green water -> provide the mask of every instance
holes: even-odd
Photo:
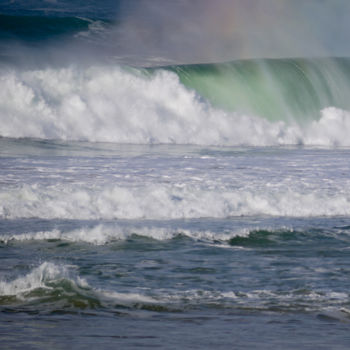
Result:
[[[278,120],[303,122],[319,118],[321,109],[331,106],[346,109],[350,107],[349,95],[350,69],[350,60],[339,58],[327,58],[322,59],[285,59],[251,60],[239,61],[227,63],[213,64],[180,65],[165,68],[176,73],[184,85],[194,90],[202,97],[210,101],[213,106],[221,108],[225,110],[252,115],[261,116],[271,121],[278,121]]]

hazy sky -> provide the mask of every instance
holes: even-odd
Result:
[[[40,14],[42,10],[49,15],[66,15],[116,20],[116,24],[111,27],[107,26],[106,32],[98,32],[95,41],[99,42],[98,49],[117,56],[125,53],[137,56],[157,56],[185,62],[198,62],[223,61],[243,58],[331,56],[350,56],[350,0],[0,0],[0,12],[5,11],[23,14]]]
[[[164,0],[130,0],[125,2],[129,18],[123,22],[122,27],[128,38],[125,40],[139,49],[158,50],[160,54],[165,52],[169,55],[192,55],[194,59],[202,56],[204,60],[258,57],[325,56],[350,55],[350,0],[344,0]]]

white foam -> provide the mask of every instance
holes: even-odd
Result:
[[[261,290],[239,291],[227,291],[227,292],[203,290],[187,290],[187,291],[165,294],[161,300],[167,300],[173,303],[186,301],[193,304],[211,302],[223,302],[229,305],[237,305],[244,307],[267,309],[272,305],[274,307],[278,306],[287,308],[291,307],[294,311],[298,307],[308,311],[323,310],[329,308],[338,308],[349,301],[349,293],[338,293],[331,291],[313,290],[307,291],[293,290],[283,291]]]
[[[97,186],[92,188],[84,185],[65,184],[54,186],[26,185],[16,188],[4,188],[0,190],[0,218],[7,219],[25,218],[62,219],[169,219],[202,218],[206,217],[219,218],[262,215],[300,217],[331,216],[350,215],[350,188],[335,188],[331,191],[322,187],[308,186],[284,186],[273,188],[263,186],[259,183],[255,184],[242,184],[242,188],[234,189],[225,186],[220,183],[215,186],[209,186],[198,184],[185,183],[180,186],[174,186],[170,184],[147,184],[143,186],[125,187],[114,185]]]
[[[251,230],[245,229],[224,233],[218,233],[207,231],[195,231],[187,229],[183,229],[156,227],[125,227],[118,225],[105,225],[101,224],[90,228],[82,228],[65,232],[58,230],[34,232],[30,232],[19,234],[10,234],[0,235],[0,241],[6,244],[12,241],[18,241],[22,242],[26,241],[47,240],[62,240],[70,242],[82,242],[97,245],[102,245],[114,241],[121,241],[125,240],[133,235],[136,235],[161,241],[165,240],[169,240],[180,235],[188,237],[192,239],[207,242],[226,242],[230,239],[237,236],[248,236]]]
[[[266,290],[232,291],[225,292],[217,290],[218,291],[196,289],[172,292],[174,291],[163,289],[156,290],[152,289],[151,295],[146,295],[142,293],[121,293],[113,291],[96,290],[96,292],[104,302],[116,302],[131,306],[138,303],[170,305],[174,307],[184,305],[194,305],[212,303],[218,303],[233,307],[235,306],[264,309],[274,308],[278,306],[282,308],[292,308],[294,311],[297,307],[309,311],[316,311],[329,309],[338,310],[346,313],[342,305],[348,302],[349,298],[349,293],[318,290],[303,291],[297,290],[280,291]]]
[[[158,304],[162,302],[158,299],[138,293],[121,293],[110,291],[97,290],[97,294],[104,299],[111,300],[114,302],[123,303],[123,305],[132,305],[136,303],[148,303],[146,304],[156,303]]]
[[[33,71],[0,71],[0,135],[6,137],[31,137],[48,139],[79,140],[138,144],[163,143],[213,145],[255,145],[259,146],[295,144],[331,146],[349,146],[350,112],[335,108],[327,108],[322,111],[319,120],[303,126],[293,123],[277,122],[273,123],[258,117],[225,112],[214,108],[194,92],[181,84],[177,75],[169,71],[159,70],[151,77],[147,77],[141,73],[116,67],[106,66],[83,69],[74,67],[58,69],[50,68]]]
[[[52,290],[56,288],[55,282],[59,282],[62,280],[69,280],[74,288],[82,290],[90,296],[95,296],[103,303],[117,302],[126,305],[131,305],[139,303],[155,303],[157,300],[152,297],[141,294],[136,292],[132,293],[120,293],[118,292],[92,288],[86,281],[72,272],[70,267],[65,265],[58,265],[49,262],[45,262],[33,269],[27,274],[10,281],[6,281],[0,280],[0,296],[14,296],[18,299],[26,300],[36,298],[30,295],[30,292],[39,289]]]
[[[178,306],[203,304],[212,303],[224,303],[233,306],[267,309],[272,305],[287,308],[291,307],[294,311],[298,307],[308,311],[325,310],[334,314],[334,310],[348,316],[349,310],[343,307],[344,303],[349,303],[349,293],[329,290],[291,290],[283,291],[263,290],[237,291],[190,290],[176,291],[165,289],[148,289],[135,288],[132,293],[101,289],[91,287],[86,281],[75,274],[70,266],[55,264],[46,261],[25,275],[16,278],[11,281],[0,280],[0,296],[14,296],[18,299],[24,301],[41,297],[33,296],[30,292],[38,289],[53,290],[59,286],[59,282],[63,280],[70,281],[73,288],[86,295],[98,299],[100,303],[109,308],[116,304],[115,303],[133,307],[139,304],[149,304]]]
[[[303,143],[307,145],[334,146],[350,146],[350,140],[349,136],[350,126],[350,112],[339,109],[333,107],[329,107],[321,111],[321,119],[318,121],[313,121],[311,125],[303,132]]]
[[[35,268],[30,272],[26,275],[19,277],[14,280],[9,282],[0,280],[0,295],[14,295],[20,298],[24,294],[39,288],[49,289],[53,288],[48,285],[48,282],[52,282],[66,278],[69,278],[69,272],[67,267],[58,265],[48,262],[43,262],[39,267]],[[78,277],[75,282],[82,286],[87,286],[86,281]]]

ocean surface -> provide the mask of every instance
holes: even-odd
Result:
[[[214,349],[349,349],[350,339],[350,58],[337,57],[233,60],[220,63],[179,56],[172,51],[129,45],[133,26],[120,24],[132,13],[131,7],[116,1],[30,1],[0,1],[0,349]]]

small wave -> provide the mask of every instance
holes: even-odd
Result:
[[[26,241],[49,240],[59,240],[71,242],[82,242],[97,245],[102,245],[117,241],[123,241],[133,236],[143,237],[160,241],[170,240],[180,236],[187,237],[194,240],[198,240],[211,243],[216,242],[227,242],[235,237],[247,237],[250,233],[250,229],[233,230],[229,232],[217,233],[219,232],[193,230],[181,228],[147,227],[124,227],[116,224],[112,225],[106,225],[100,224],[92,227],[85,227],[70,231],[64,231],[56,230],[48,231],[32,232],[17,234],[0,235],[0,242],[7,244],[12,241],[17,241],[22,242]]]
[[[117,242],[121,242],[132,239],[136,241],[140,239],[148,239],[158,241],[170,241],[174,239],[189,239],[198,243],[212,246],[220,248],[234,248],[243,249],[253,247],[268,247],[283,244],[291,245],[291,243],[304,244],[313,238],[318,239],[331,238],[335,240],[339,237],[344,240],[343,232],[336,228],[330,231],[310,227],[306,230],[285,226],[274,227],[266,225],[253,225],[242,227],[235,227],[232,223],[228,228],[224,229],[220,226],[215,230],[189,228],[188,225],[177,225],[173,223],[171,228],[165,225],[161,226],[145,222],[140,225],[112,223],[100,224],[89,226],[85,226],[72,230],[63,230],[53,229],[53,230],[0,235],[0,243],[7,244],[14,242],[47,241],[55,243],[58,241],[64,241],[74,243],[86,243],[94,245],[103,245]]]
[[[349,294],[344,292],[337,292],[330,290],[315,290],[303,289],[283,291],[263,290],[239,291],[224,291],[194,290],[176,291],[162,289],[139,293],[137,289],[130,293],[126,292],[122,293],[111,290],[104,290],[91,287],[86,281],[73,273],[71,267],[57,265],[53,263],[45,262],[25,275],[10,281],[0,281],[0,306],[15,307],[19,306],[24,310],[29,310],[39,304],[44,312],[75,310],[89,309],[114,311],[120,309],[124,310],[140,309],[159,312],[180,311],[184,309],[207,306],[221,308],[245,309],[261,311],[292,312],[298,310],[304,312],[319,312],[337,314],[341,314],[342,318],[349,317],[345,310],[349,300]]]
[[[200,185],[188,184],[181,186],[175,186],[168,184],[151,184],[140,187],[125,187],[110,185],[99,187],[89,188],[67,184],[50,187],[41,186],[36,185],[24,185],[18,188],[1,189],[0,194],[0,218],[6,219],[29,218],[86,220],[103,219],[161,219],[222,218],[242,216],[257,216],[261,215],[297,217],[342,216],[350,215],[350,192],[344,188],[339,189],[335,188],[333,192],[321,188],[308,190],[301,188],[282,189],[261,188],[258,183],[255,188],[232,189],[221,186],[214,188],[209,188]]]
[[[73,273],[72,267],[62,265],[58,265],[49,262],[45,262],[35,268],[27,274],[10,281],[6,281],[0,280],[0,306],[25,306],[25,310],[40,303],[42,311],[62,310],[61,311],[78,309],[106,309],[122,307],[123,308],[137,308],[152,309],[152,304],[160,303],[152,297],[135,292],[131,293],[122,293],[92,288],[85,280]],[[153,310],[157,309],[154,305]]]
[[[16,296],[19,298],[21,298],[33,291],[37,289],[41,289],[52,290],[53,288],[52,283],[55,282],[65,280],[69,280],[77,285],[77,286],[86,287],[87,283],[83,279],[79,278],[73,280],[69,279],[69,275],[68,268],[64,266],[55,265],[54,263],[45,262],[39,266],[40,267],[35,268],[29,273],[10,282],[0,281],[0,296]]]

